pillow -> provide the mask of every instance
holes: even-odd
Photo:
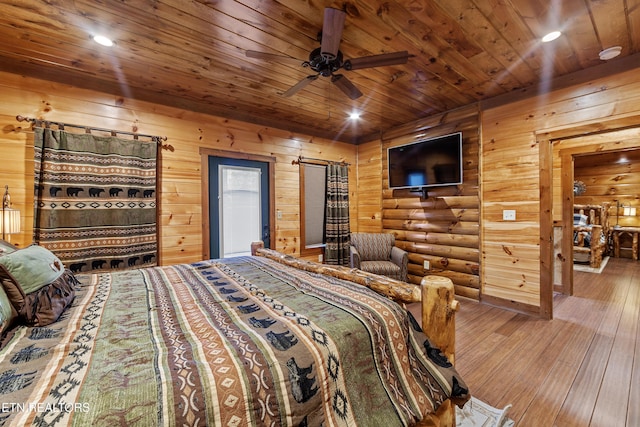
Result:
[[[574,213],[574,226],[586,226],[587,224],[588,217],[586,215],[582,215],[577,213]]]
[[[62,275],[64,267],[61,261],[51,252],[42,246],[32,245],[31,246],[21,249],[0,257],[0,264],[10,273],[20,286],[25,294],[31,293],[52,282]]]
[[[75,287],[78,283],[70,270],[65,269],[62,263],[56,256],[46,249],[39,246],[31,246],[0,257],[0,278],[4,292],[23,323],[29,326],[44,326],[56,321],[73,300],[75,296]]]
[[[4,240],[0,239],[0,256],[2,256],[13,252],[18,249],[16,247],[10,243]]]
[[[14,321],[17,317],[17,313],[13,306],[9,300],[7,295],[2,285],[0,285],[0,343],[4,334],[12,325]]]

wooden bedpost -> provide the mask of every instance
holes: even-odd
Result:
[[[256,256],[258,248],[259,249],[260,249],[264,248],[264,244],[263,241],[255,241],[251,243],[251,254],[252,256]]]
[[[423,278],[421,282],[422,292],[422,326],[424,331],[428,331],[429,337],[433,345],[441,349],[453,364],[454,363],[455,345],[455,312],[457,311],[459,304],[455,297],[454,285],[450,279],[445,277],[429,275]]]
[[[422,327],[424,331],[428,331],[428,336],[432,344],[440,349],[448,358],[455,365],[455,313],[458,309],[459,304],[455,297],[454,285],[449,278],[430,275],[423,278],[421,282],[422,294]],[[428,417],[420,426],[452,427],[456,426],[455,413],[455,406],[448,399],[437,411],[435,421]]]

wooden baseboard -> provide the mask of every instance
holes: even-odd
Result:
[[[541,317],[540,307],[508,300],[491,296],[482,295],[480,301],[481,303],[489,305],[495,307],[517,312],[528,315]]]

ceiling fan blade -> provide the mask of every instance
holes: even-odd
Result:
[[[336,74],[332,76],[331,81],[344,93],[351,99],[354,100],[362,96],[362,92],[350,81],[342,74]]]
[[[247,57],[251,58],[264,60],[269,61],[284,62],[289,63],[293,65],[301,65],[305,61],[294,58],[288,56],[257,51],[247,50],[245,53]]]
[[[383,54],[355,58],[345,61],[343,68],[347,70],[355,70],[359,69],[383,66],[402,64],[406,63],[411,56],[406,50],[398,52]]]
[[[344,26],[346,15],[344,11],[332,8],[325,8],[321,44],[321,54],[324,58],[333,59],[337,56]]]
[[[288,97],[292,96],[293,95],[313,81],[315,81],[318,77],[318,75],[309,75],[290,88],[282,94],[283,96]]]

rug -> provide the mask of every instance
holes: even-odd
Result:
[[[599,268],[593,268],[586,264],[574,263],[574,271],[588,272],[590,273],[601,274],[604,269],[609,259],[608,255],[604,257]]]
[[[508,405],[502,409],[495,408],[477,399],[472,396],[471,400],[465,404],[463,409],[456,407],[456,427],[513,427],[515,422],[507,417],[507,413],[512,405]]]

